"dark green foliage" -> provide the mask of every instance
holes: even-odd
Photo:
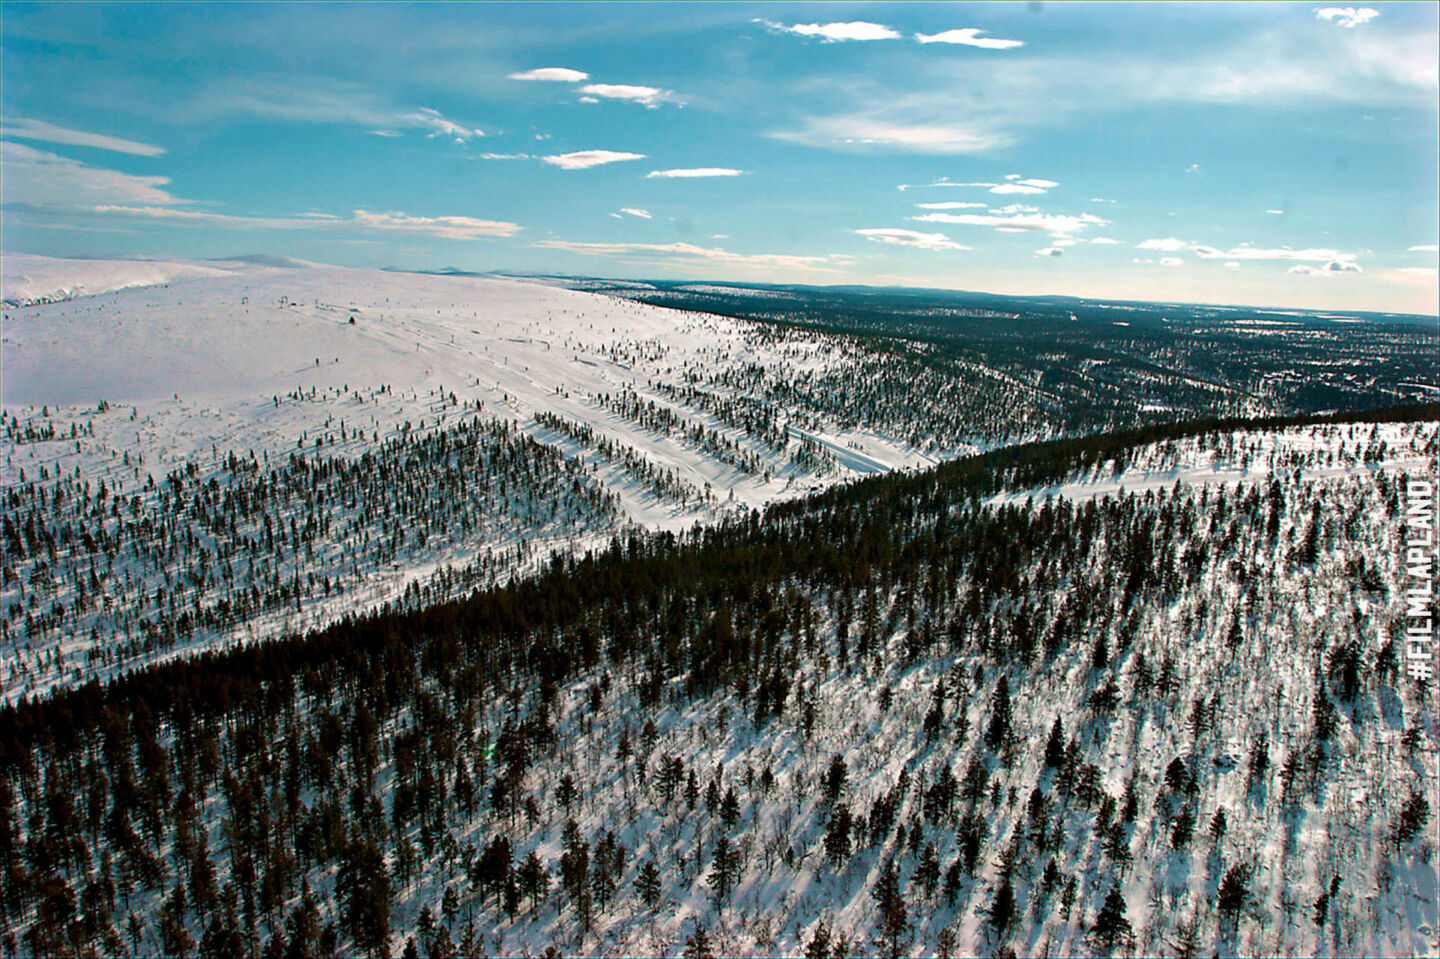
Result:
[[[1126,904],[1117,883],[1112,885],[1089,931],[1089,940],[1099,949],[1108,951],[1123,943],[1128,942],[1132,934],[1132,928],[1126,914]]]

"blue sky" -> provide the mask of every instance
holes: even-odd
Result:
[[[221,256],[261,252],[339,264],[780,282],[918,285],[989,291],[1436,313],[1437,4],[845,4],[6,4],[4,14],[0,137],[4,251],[67,255]]]

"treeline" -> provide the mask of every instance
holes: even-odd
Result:
[[[322,447],[281,457],[229,454],[209,469],[192,460],[129,495],[75,475],[23,477],[0,496],[7,607],[0,614],[0,640],[6,648],[9,686],[22,686],[45,677],[117,668],[207,635],[222,635],[266,617],[282,619],[365,588],[377,572],[395,560],[441,555],[473,540],[491,540],[513,533],[529,537],[609,528],[616,518],[616,498],[556,451],[516,432],[510,423],[476,417],[436,431],[407,430],[358,456],[326,456]]]

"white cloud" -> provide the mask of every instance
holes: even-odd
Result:
[[[1177,257],[1170,257],[1161,257],[1159,263],[1164,266],[1171,267],[1176,267],[1185,265],[1185,261]]]
[[[862,21],[803,24],[799,23],[788,26],[767,20],[758,19],[754,21],[763,24],[772,31],[810,37],[817,37],[826,42],[853,41],[864,41],[896,39],[901,36],[896,30],[884,25]]]
[[[429,131],[428,137],[449,136],[462,143],[472,137],[485,137],[482,129],[465,127],[446,118],[436,110],[422,107],[415,111],[403,114],[397,118],[400,122]]]
[[[653,107],[663,101],[675,99],[672,92],[649,86],[618,84],[589,84],[580,88],[580,92],[592,98],[600,98],[630,101]]]
[[[1268,209],[1263,212],[1270,215],[1284,215],[1285,211],[1282,209]]]
[[[1317,18],[1333,22],[1338,26],[1349,29],[1365,23],[1373,19],[1379,15],[1379,11],[1365,7],[1358,8],[1350,7],[1328,7],[1315,10]]]
[[[1050,257],[1061,257],[1065,255],[1065,250],[1057,245],[1036,250],[1036,255]]]
[[[546,67],[512,73],[507,75],[507,79],[530,81],[542,81],[575,83],[589,79],[589,74],[585,72],[568,68],[558,67]]]
[[[522,228],[518,224],[501,221],[493,221],[461,216],[417,217],[399,213],[374,213],[357,208],[353,213],[351,223],[359,227],[376,230],[414,232],[447,239],[469,240],[511,236]]]
[[[1440,251],[1440,247],[1435,244],[1425,244],[1408,247],[1410,252],[1429,252],[1433,253]]]
[[[981,153],[1011,145],[1015,137],[981,122],[969,126],[957,123],[903,123],[868,115],[851,114],[826,117],[807,117],[801,129],[771,132],[770,137],[806,145],[860,151],[887,149],[930,154],[966,154]]]
[[[1140,249],[1154,250],[1172,252],[1183,250],[1191,245],[1190,242],[1171,237],[1169,238],[1158,238],[1148,239],[1136,245]]]
[[[967,250],[971,248],[958,243],[941,233],[925,233],[906,229],[892,228],[871,228],[852,231],[875,242],[892,245],[905,246],[934,251],[949,250]]]
[[[1188,174],[1192,174],[1201,172],[1201,166],[1197,163],[1192,163],[1183,171]]]
[[[518,224],[459,216],[418,217],[399,212],[377,213],[356,208],[349,217],[338,217],[326,214],[308,213],[295,217],[266,218],[241,216],[153,205],[109,205],[93,206],[92,212],[123,215],[135,218],[162,220],[191,225],[209,225],[248,229],[306,229],[379,232],[404,232],[457,240],[476,240],[510,236],[522,229]]]
[[[534,155],[526,153],[481,153],[480,158],[486,160],[509,160],[532,159]]]
[[[917,221],[949,223],[991,227],[1007,232],[1019,232],[1034,231],[1047,232],[1055,236],[1066,236],[1093,226],[1107,225],[1108,221],[1089,213],[1076,215],[1045,214],[1028,207],[1009,207],[980,214],[965,214],[931,213],[909,218]]]
[[[0,122],[0,136],[43,141],[89,147],[128,154],[153,157],[166,154],[165,148],[145,143],[61,127],[42,121],[25,118],[16,118]]]
[[[983,37],[978,36],[986,31],[976,28],[960,28],[929,35],[917,33],[914,38],[922,44],[935,43],[959,44],[988,49],[1007,49],[1023,46],[1025,42],[1016,40]]]
[[[199,93],[192,108],[201,114],[237,112],[279,121],[361,125],[373,131],[394,132],[407,129],[426,131],[430,136],[445,136],[461,141],[484,136],[483,130],[451,120],[431,107],[401,107],[371,87],[324,78],[261,75],[217,83]]]
[[[1018,174],[1009,174],[1004,177],[1005,182],[958,182],[941,179],[934,182],[929,186],[938,187],[966,187],[985,188],[992,194],[1004,195],[1009,194],[1032,195],[1043,194],[1060,184],[1056,181],[1039,178],[1023,178]],[[902,189],[909,187],[905,185]]]
[[[167,205],[186,202],[173,196],[164,187],[171,181],[166,176],[140,176],[88,165],[67,157],[38,150],[24,144],[0,140],[0,169],[3,173],[5,203],[20,203],[40,207],[75,209],[102,204],[154,204]]]
[[[1096,237],[1089,240],[1090,243],[1096,245],[1120,245],[1122,241],[1108,237]]]
[[[1228,269],[1237,270],[1241,268],[1241,264],[1236,261],[1228,261],[1224,263],[1224,267]]]
[[[649,211],[637,208],[622,208],[620,212],[628,215],[645,219],[651,219],[652,215]]]
[[[1359,265],[1349,260],[1331,260],[1322,267],[1318,268],[1301,263],[1289,268],[1288,273],[1314,276],[1331,276],[1344,273],[1359,273],[1363,272]]]
[[[645,178],[693,178],[734,177],[743,175],[746,171],[730,168],[706,167],[708,168],[684,168],[650,171]]]
[[[1234,260],[1288,260],[1318,262],[1339,261],[1344,262],[1353,261],[1357,255],[1326,248],[1293,249],[1288,247],[1272,248],[1259,248],[1243,244],[1224,251],[1209,247],[1192,244],[1189,248],[1203,258],[1222,258]]]
[[[981,202],[943,201],[945,202],[936,202],[915,204],[918,208],[934,210],[943,210],[973,208],[986,208],[988,204]]]
[[[666,244],[581,242],[558,240],[543,240],[532,243],[535,247],[564,250],[585,255],[616,256],[639,254],[687,264],[721,264],[734,267],[757,268],[772,268],[803,271],[837,272],[824,265],[832,259],[825,256],[808,256],[785,254],[741,254],[718,248],[705,248],[694,244],[679,242]]]
[[[621,152],[605,150],[587,150],[542,157],[545,162],[567,170],[578,170],[615,162],[643,159],[645,154]]]

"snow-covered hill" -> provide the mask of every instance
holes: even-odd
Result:
[[[1434,818],[1437,724],[1432,688],[1403,670],[1405,482],[1434,475],[1435,422],[1229,430],[1125,448],[1099,445],[1087,459],[1126,481],[1126,493],[1104,493],[1059,443],[1031,454],[1066,495],[989,499],[1011,450],[909,476],[889,476],[679,537],[626,537],[607,551],[461,602],[342,623],[317,636],[169,666],[0,713],[0,808],[9,896],[0,900],[20,946],[42,954],[98,943],[106,953],[223,952],[232,942],[275,953],[397,954],[413,940],[420,955],[647,955],[1432,955],[1437,947]],[[1253,476],[1228,475],[1248,458]]]
[[[592,545],[624,525],[675,529],[871,472],[926,463],[929,457],[890,437],[834,426],[711,381],[733,370],[817,370],[845,359],[843,346],[811,337],[760,335],[757,324],[657,308],[523,280],[346,269],[264,257],[202,262],[84,261],[6,255],[7,306],[3,334],[4,483],[8,490],[69,491],[31,504],[41,529],[75,531],[75,540],[12,557],[0,601],[4,614],[3,663],[7,696],[110,672],[156,655],[316,624],[407,595],[436,599],[566,550]],[[494,420],[559,453],[596,498],[616,498],[607,518],[523,519],[471,529],[350,557],[349,572],[284,563],[267,574],[295,581],[293,602],[244,604],[228,593],[190,585],[181,570],[223,552],[232,576],[249,540],[226,552],[210,529],[184,532],[164,563],[106,560],[103,573],[85,588],[96,555],[70,509],[103,488],[160,522],[176,522],[155,485],[169,477],[236,491],[232,456],[268,469],[292,458],[354,460],[394,443],[449,433]],[[358,528],[341,500],[332,499],[326,535],[335,548]],[[175,634],[175,603],[193,613]],[[282,525],[296,517],[279,507],[269,517]],[[17,501],[6,514],[12,525],[24,523]],[[314,505],[295,502],[301,522]],[[218,621],[206,612],[224,602]],[[171,602],[152,600],[161,587]]]

